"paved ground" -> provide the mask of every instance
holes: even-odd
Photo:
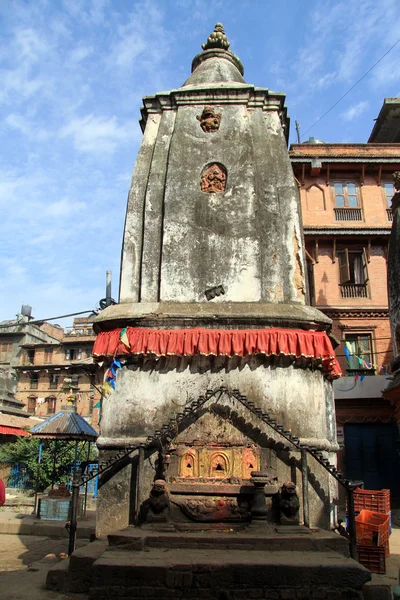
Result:
[[[67,552],[67,540],[50,538],[42,536],[26,535],[0,534],[0,594],[1,600],[67,600],[86,600],[88,596],[75,594],[65,595],[44,589],[48,569],[61,559],[59,555]],[[84,545],[88,541],[78,540],[77,547]]]

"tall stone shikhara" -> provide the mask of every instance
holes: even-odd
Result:
[[[259,407],[277,418],[295,435],[326,452],[331,461],[336,449],[334,407],[331,379],[340,374],[327,333],[332,321],[307,303],[304,251],[299,196],[287,151],[288,119],[283,95],[244,82],[243,65],[231,51],[221,24],[217,26],[192,63],[192,73],[180,89],[145,97],[141,122],[143,138],[135,165],[128,202],[123,244],[119,303],[104,310],[94,321],[98,335],[93,354],[101,360],[121,359],[122,365],[115,374],[115,389],[103,399],[99,446],[102,458],[115,455],[115,451],[143,441],[195,398],[221,386],[239,390]],[[294,478],[299,490],[302,479],[295,465],[296,453],[282,455],[272,435],[267,444],[236,430],[231,419],[212,410],[190,431],[180,432],[172,443],[174,453],[161,473],[170,482],[170,492],[176,482],[249,480],[251,468],[265,470],[280,483]],[[142,502],[147,497],[153,480],[161,477],[156,449],[139,457],[134,452],[132,462],[104,481],[99,493],[97,534],[101,535],[135,522]],[[311,523],[328,526],[334,491],[318,465],[312,465],[316,485],[310,489]],[[228,395],[219,404],[233,411]]]

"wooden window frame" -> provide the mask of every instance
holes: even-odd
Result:
[[[366,248],[364,246],[361,250],[355,249],[350,249],[346,247],[337,251],[339,270],[339,284],[342,285],[348,283],[356,283],[351,281],[352,277],[350,266],[349,254],[357,254],[361,256],[363,277],[364,281],[359,285],[365,285],[369,282],[368,265],[368,257]]]
[[[334,203],[334,208],[348,208],[353,209],[357,208],[362,209],[361,203],[360,182],[356,180],[350,180],[350,178],[339,178],[330,181],[332,190]],[[348,194],[347,184],[351,184],[355,185],[356,191],[357,206],[349,206],[348,199],[349,196],[354,196],[354,194]],[[336,195],[343,196],[344,206],[337,206]],[[343,194],[336,194],[335,184],[341,184],[343,187]]]
[[[49,346],[44,348],[44,363],[47,364],[52,364],[53,351],[53,347]]]
[[[356,355],[362,357],[363,353],[359,351],[359,338],[363,337],[365,338],[369,337],[369,353],[370,363],[374,365],[374,338],[372,330],[355,331],[347,332],[344,335],[345,343],[348,341],[355,341],[348,338],[357,338],[357,347]],[[347,364],[346,369],[347,374],[349,372],[356,373],[360,375],[367,375],[371,376],[376,374],[375,368],[367,369],[361,367],[357,368],[351,368],[348,361],[347,356],[345,358]]]
[[[50,373],[49,376],[49,389],[58,389],[59,379],[59,375],[55,373]],[[55,382],[52,381],[52,379],[55,379]]]
[[[392,208],[391,207],[391,200],[396,191],[394,187],[393,182],[388,180],[385,180],[381,182],[381,186],[385,202],[385,207],[388,209]],[[393,189],[393,193],[391,197],[389,203],[389,199],[385,186],[387,184],[391,185]]]
[[[40,377],[40,373],[31,373],[30,376],[30,389],[38,389],[38,386]]]

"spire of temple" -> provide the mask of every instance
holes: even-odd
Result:
[[[216,23],[213,31],[208,37],[206,43],[202,45],[203,50],[206,50],[214,48],[219,48],[225,50],[229,50],[230,43],[226,37],[223,25],[220,23]]]

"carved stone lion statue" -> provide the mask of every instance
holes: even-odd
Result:
[[[299,525],[299,512],[300,504],[295,484],[290,481],[283,484],[279,493],[280,522],[284,525]]]
[[[141,507],[139,519],[139,523],[168,522],[170,519],[170,502],[167,488],[167,484],[165,480],[159,479],[154,481],[148,499],[144,501]]]

